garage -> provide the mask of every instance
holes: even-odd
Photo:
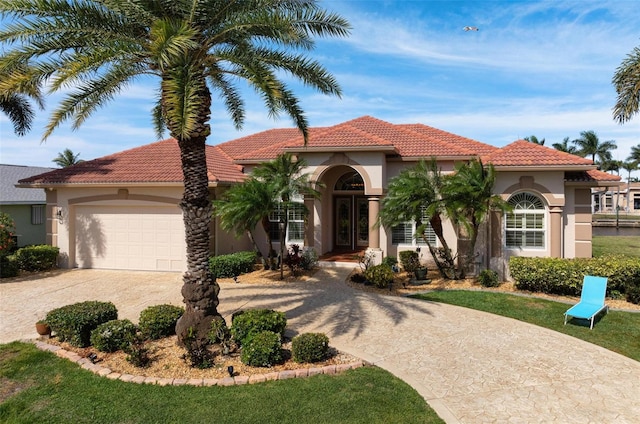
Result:
[[[181,210],[176,206],[75,206],[75,258],[76,266],[82,268],[91,268],[156,271],[184,271],[186,267],[186,244]]]

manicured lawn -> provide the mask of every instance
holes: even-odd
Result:
[[[640,257],[640,236],[594,236],[592,240],[592,246],[593,256],[596,257],[607,255],[623,255],[635,257]]]
[[[566,334],[593,343],[631,358],[640,362],[640,313],[611,311],[606,315],[601,315],[599,320],[591,331],[587,323],[574,320],[564,326],[564,312],[571,306],[563,303],[508,294],[491,292],[453,290],[445,290],[411,296],[423,300],[446,303],[470,308],[520,320]]]
[[[31,344],[14,342],[0,346],[0,422],[9,423],[240,423],[442,423],[420,395],[405,383],[380,368],[366,367],[333,376],[321,375],[308,378],[269,382],[260,384],[228,387],[153,386],[115,381],[100,377],[50,353],[41,351]]]

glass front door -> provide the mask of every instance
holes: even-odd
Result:
[[[339,249],[354,249],[357,247],[364,247],[368,246],[369,229],[368,206],[368,202],[366,198],[351,196],[347,197],[335,197],[335,247]]]

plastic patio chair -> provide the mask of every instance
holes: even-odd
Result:
[[[585,276],[583,281],[583,285],[581,295],[580,302],[575,305],[566,311],[564,315],[564,324],[566,325],[568,318],[571,317],[590,320],[590,329],[593,329],[595,316],[604,309],[608,313],[608,306],[604,304],[606,291],[607,281],[607,277]]]

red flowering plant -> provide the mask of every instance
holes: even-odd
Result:
[[[11,253],[15,243],[14,234],[15,236],[15,224],[13,219],[6,213],[0,211],[0,256],[5,256]]]

